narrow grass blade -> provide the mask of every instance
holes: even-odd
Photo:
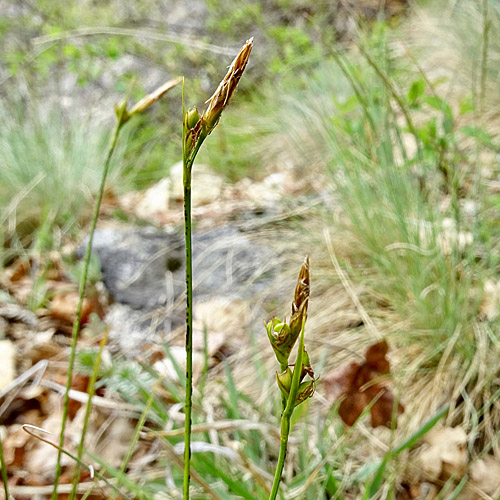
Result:
[[[8,484],[8,478],[6,465],[4,457],[3,449],[3,445],[1,435],[0,437],[0,462],[3,485],[4,486],[5,498],[7,500],[9,499]]]
[[[102,357],[102,353],[108,337],[109,329],[106,330],[100,344],[98,354],[95,360],[92,374],[88,384],[87,393],[89,396],[87,402],[83,425],[83,427],[80,438],[80,442],[78,447],[77,454],[78,458],[81,459],[83,454],[85,438],[87,432],[92,406],[92,399],[95,393],[95,385],[98,375]],[[70,494],[70,500],[76,498],[76,492],[80,474],[80,468],[78,464],[77,465],[74,472],[72,486],[72,490]]]
[[[245,482],[237,479],[233,479],[228,473],[224,472],[223,468],[218,466],[207,456],[202,453],[197,454],[197,462],[200,462],[204,465],[196,467],[201,470],[204,469],[210,474],[222,480],[227,486],[232,493],[247,500],[256,500],[253,492],[245,488]]]
[[[449,405],[446,405],[440,410],[432,417],[419,429],[406,440],[391,452],[390,452],[392,456],[396,456],[406,449],[410,448],[414,445],[426,434],[445,416],[449,409]]]
[[[139,440],[140,433],[143,428],[146,421],[147,416],[155,397],[157,387],[162,382],[159,378],[147,400],[143,411],[138,421],[128,449],[126,454],[123,459],[120,469],[119,474],[120,472],[119,478],[124,477],[127,466],[135,450],[137,444]],[[120,484],[120,480],[118,480],[118,485]],[[114,494],[111,499],[115,498]]]

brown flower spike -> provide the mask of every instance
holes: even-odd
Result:
[[[302,324],[303,317],[307,317],[307,310],[309,301],[310,289],[309,257],[307,256],[304,261],[304,263],[299,273],[297,284],[295,289],[294,298],[292,305],[292,314],[290,320],[290,329],[292,333],[292,336],[299,334]]]
[[[253,37],[251,37],[240,50],[238,54],[230,66],[226,75],[219,85],[216,91],[208,101],[209,105],[204,113],[202,119],[208,135],[217,124],[223,111],[229,103],[247,64],[253,44]]]
[[[117,117],[123,111],[121,118],[121,123],[124,124],[133,116],[142,112],[148,108],[157,101],[163,97],[166,93],[177,85],[182,82],[182,77],[178,77],[168,81],[143,98],[134,105],[130,111],[127,110],[125,100],[121,105],[115,106]],[[125,106],[122,111],[121,106]]]
[[[246,67],[253,44],[253,38],[250,38],[240,50],[238,54],[230,66],[226,75],[219,85],[217,89],[210,99],[205,102],[209,103],[208,107],[200,118],[198,111],[195,107],[188,110],[185,115],[184,120],[184,147],[183,151],[185,163],[187,162],[201,145],[207,136],[210,134],[217,124],[223,111],[227,106]]]

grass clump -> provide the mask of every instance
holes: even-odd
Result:
[[[44,110],[34,105],[22,114],[19,109],[9,110],[3,105],[0,109],[3,124],[0,133],[0,210],[5,241],[13,247],[28,247],[41,227],[49,234],[48,248],[52,248],[49,240],[55,236],[50,229],[58,228],[64,233],[73,233],[90,216],[88,207],[98,192],[102,166],[109,140],[109,133],[102,127],[75,117],[63,117],[60,109]],[[123,165],[124,147],[119,145],[110,167],[110,186],[116,186]]]
[[[447,100],[422,72],[412,81],[404,80],[408,61],[401,61],[387,42],[382,28],[350,53],[336,52],[314,72],[300,76],[300,91],[285,82],[280,97],[269,91],[267,98],[278,107],[286,110],[275,123],[275,143],[284,145],[282,156],[293,159],[298,168],[307,165],[309,172],[330,183],[327,191],[320,181],[316,185],[329,197],[334,217],[326,215],[325,224],[335,228],[334,247],[346,259],[343,265],[353,280],[363,288],[363,303],[375,316],[380,328],[388,328],[391,341],[401,357],[401,384],[413,388],[420,407],[410,411],[409,428],[415,431],[424,419],[422,405],[435,412],[441,404],[453,402],[448,422],[464,417],[471,433],[478,430],[472,416],[498,388],[493,374],[498,370],[498,319],[491,317],[485,322],[482,306],[485,297],[484,282],[496,279],[490,251],[493,241],[497,241],[497,229],[485,230],[492,199],[478,171],[477,154],[486,147],[481,140],[464,142],[463,118],[456,106]],[[483,435],[493,435],[495,424],[484,422],[478,427]],[[437,389],[426,393],[424,406],[420,391],[429,384]],[[484,363],[490,368],[487,372],[480,367]],[[460,405],[464,398],[473,404]]]

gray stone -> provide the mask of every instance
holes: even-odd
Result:
[[[182,238],[176,234],[171,234],[153,229],[129,229],[105,228],[96,230],[93,243],[93,250],[99,257],[103,281],[106,287],[115,301],[129,306],[136,309],[152,310],[167,303],[167,283],[169,272],[174,275],[173,290],[173,295],[177,296],[182,293],[183,282],[176,279],[176,272],[183,266],[184,252]],[[86,237],[78,251],[79,256],[83,255],[88,240]]]
[[[184,272],[185,264],[183,235],[179,232],[167,232],[154,229],[112,228],[105,228],[96,230],[93,243],[93,251],[99,256],[103,281],[115,302],[121,303],[133,308],[149,311],[174,303],[185,291]],[[194,295],[198,297],[215,295],[248,298],[262,290],[269,278],[266,274],[269,262],[273,260],[271,250],[262,245],[253,242],[233,226],[224,226],[214,230],[193,234]],[[80,257],[84,254],[87,238],[77,251]]]

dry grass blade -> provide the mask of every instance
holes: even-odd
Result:
[[[343,285],[350,296],[358,311],[364,323],[370,331],[370,332],[377,340],[381,340],[383,338],[364,308],[350,283],[348,278],[340,266],[333,247],[328,229],[324,228],[324,237],[332,263]]]

